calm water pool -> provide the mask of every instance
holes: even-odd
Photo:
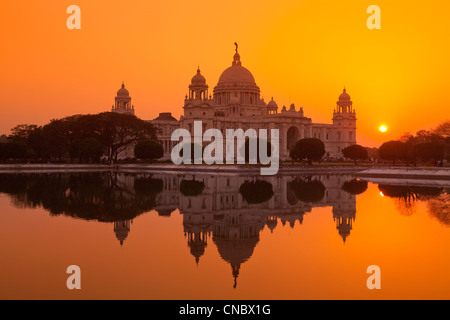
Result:
[[[260,177],[219,174],[194,175],[188,174],[152,174],[71,173],[30,174],[0,174],[0,223],[1,257],[0,298],[85,299],[450,299],[450,201],[448,185],[438,186],[388,184],[376,184],[341,175]],[[381,271],[381,290],[369,290],[366,285],[367,266],[378,265]],[[68,290],[66,267],[77,264],[81,269],[81,290]]]

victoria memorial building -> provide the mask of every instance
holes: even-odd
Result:
[[[178,128],[184,128],[189,130],[193,136],[194,121],[202,120],[203,132],[211,128],[220,129],[224,135],[226,129],[269,129],[279,129],[279,137],[280,159],[285,160],[289,158],[289,152],[298,140],[305,138],[317,138],[323,141],[325,145],[327,158],[342,158],[341,150],[350,145],[356,144],[356,114],[350,97],[345,88],[339,97],[334,108],[331,124],[314,123],[311,118],[306,116],[303,108],[297,109],[293,103],[288,109],[285,105],[280,109],[273,98],[267,104],[261,97],[261,93],[251,72],[242,65],[241,59],[236,44],[236,51],[232,60],[231,66],[223,71],[216,85],[211,92],[205,78],[198,69],[196,74],[192,77],[188,92],[184,100],[184,112],[178,121],[168,112],[160,113],[158,117],[149,121],[160,130],[158,139],[162,142],[164,149],[164,159],[170,159],[171,150],[179,142],[171,140],[171,133]],[[116,112],[134,114],[135,110],[128,91],[122,83],[122,87],[117,93],[112,111]],[[129,147],[120,158],[133,157],[133,149]]]

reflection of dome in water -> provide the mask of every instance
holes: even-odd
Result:
[[[339,234],[343,239],[344,244],[346,242],[346,238],[350,235],[351,227],[351,226],[347,224],[344,224],[338,227],[339,231]]]
[[[214,236],[214,241],[218,249],[218,251],[222,259],[232,264],[240,264],[247,261],[252,255],[255,247],[259,240],[259,238],[241,239],[216,239]]]
[[[239,274],[240,265],[248,260],[252,255],[255,247],[259,240],[259,236],[255,237],[243,239],[232,239],[216,238],[214,235],[213,239],[217,247],[219,253],[222,259],[230,264],[232,268],[232,271],[235,282],[234,287],[238,286],[237,285],[237,278]]]
[[[207,246],[207,235],[206,231],[201,233],[194,233],[196,234],[189,233],[188,238],[188,246],[190,247],[190,251],[191,253],[195,258],[196,263],[198,264],[200,257],[204,254],[206,246]]]
[[[128,220],[126,221],[118,221],[114,222],[114,231],[116,235],[116,238],[120,241],[120,245],[122,246],[124,241],[125,241],[130,231],[130,221]]]
[[[353,212],[343,213],[338,213],[333,210],[333,220],[335,221],[336,225],[336,229],[338,230],[339,234],[342,238],[345,245],[345,243],[348,236],[349,236],[352,229],[352,225],[355,218],[356,211],[352,213]]]
[[[277,224],[277,217],[275,216],[271,216],[270,218],[269,216],[266,222],[266,224],[271,231],[272,234],[274,232],[272,231],[276,228]]]

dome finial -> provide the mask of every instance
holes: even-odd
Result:
[[[239,66],[241,65],[240,56],[238,52],[238,46],[237,42],[234,43],[236,47],[235,52],[236,50],[236,52],[234,56],[232,65],[235,66]]]

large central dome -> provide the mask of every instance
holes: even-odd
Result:
[[[247,89],[249,88],[258,89],[253,76],[251,72],[247,69],[241,65],[240,56],[237,52],[234,56],[233,62],[231,67],[227,68],[221,75],[217,84],[217,88],[222,88]]]

